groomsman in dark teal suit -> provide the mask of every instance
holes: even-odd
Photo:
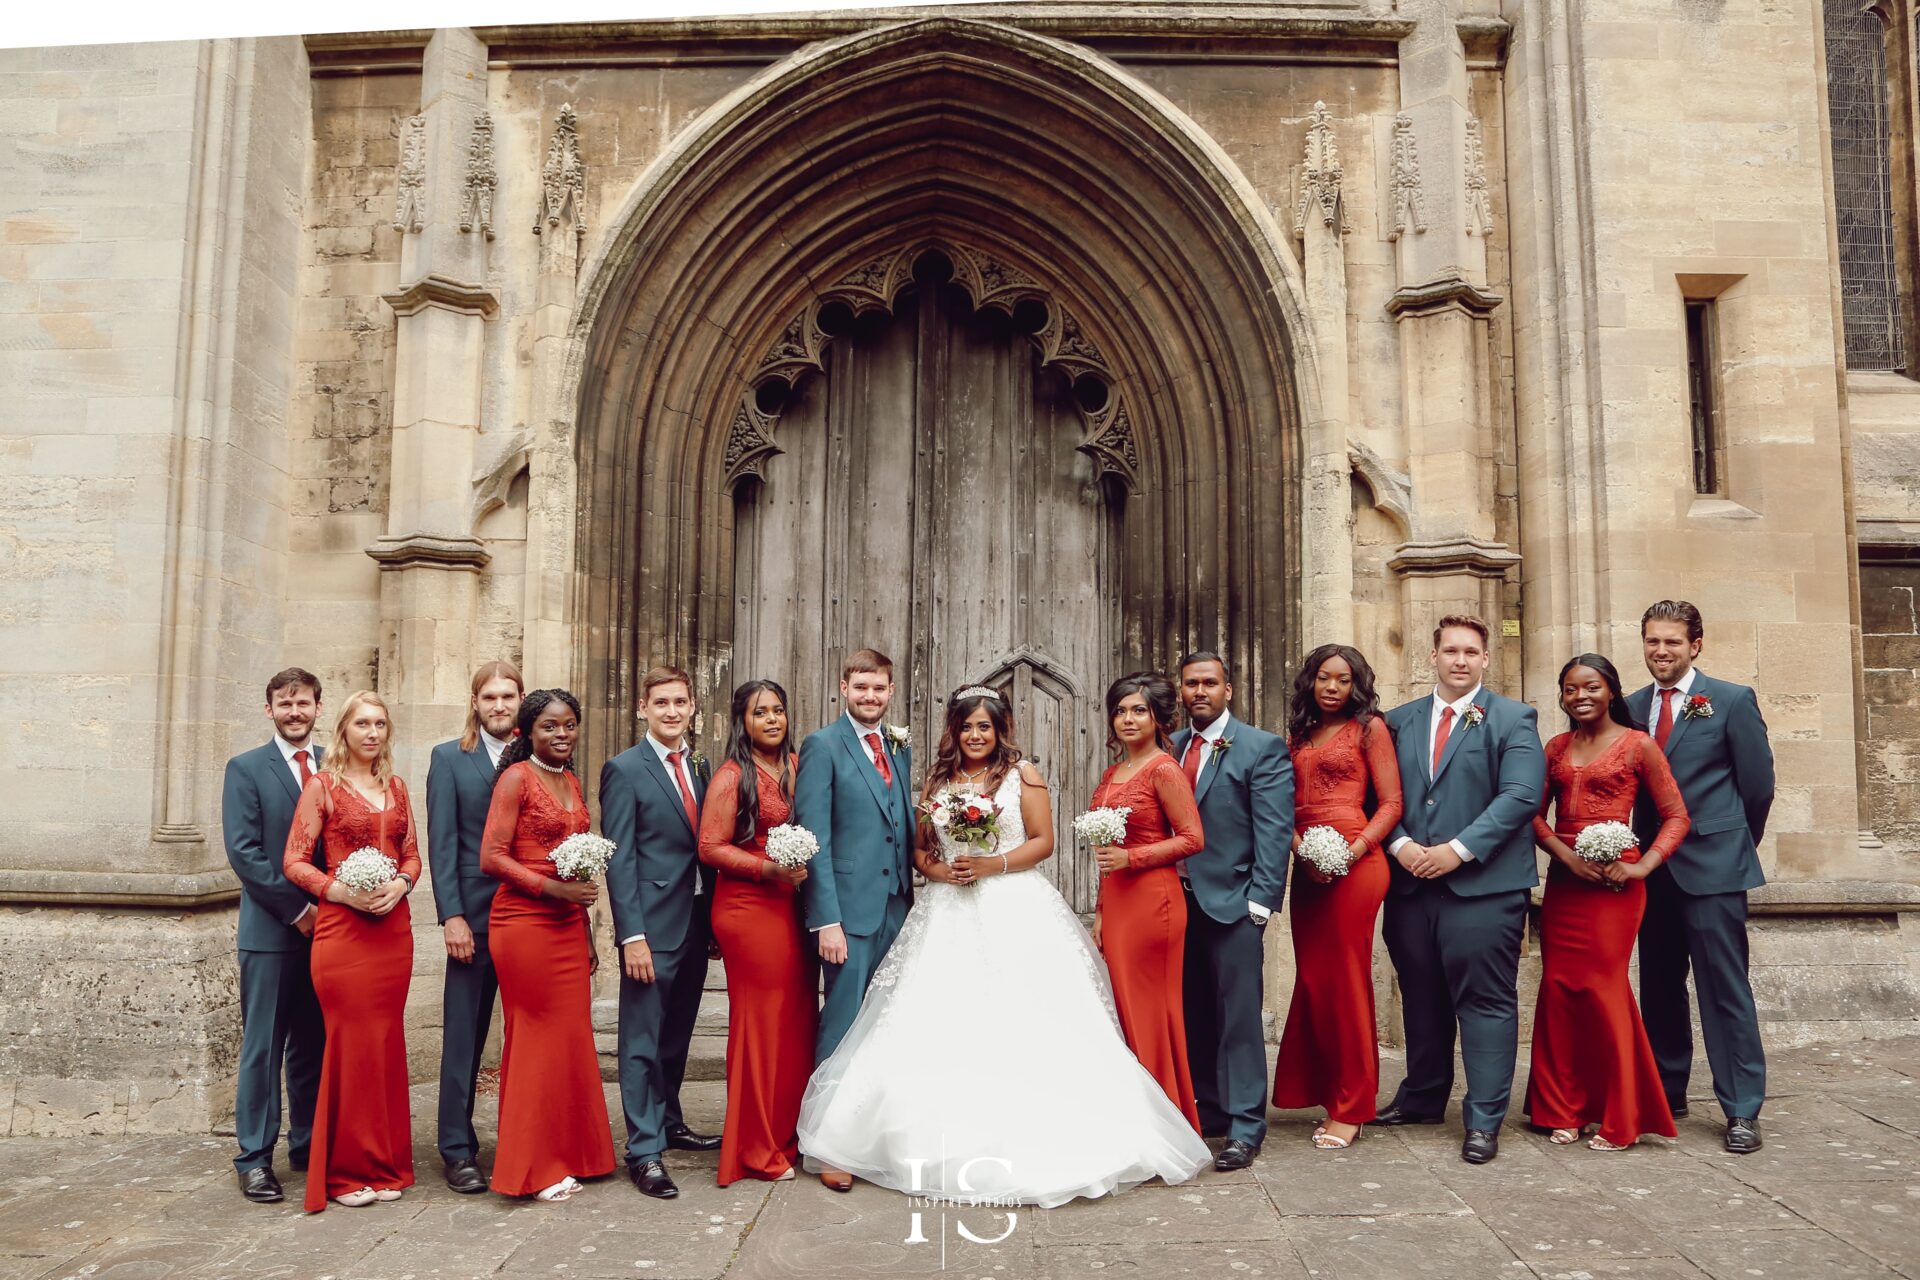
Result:
[[[1452,1086],[1456,1025],[1467,1079],[1462,1159],[1482,1165],[1498,1155],[1498,1133],[1509,1104],[1518,1044],[1517,976],[1520,945],[1531,890],[1538,882],[1531,827],[1545,782],[1545,761],[1533,708],[1486,690],[1481,683],[1489,662],[1487,625],[1476,617],[1449,614],[1435,627],[1431,659],[1437,682],[1433,692],[1387,713],[1397,752],[1407,810],[1389,842],[1391,882],[1383,929],[1401,991],[1407,1050],[1406,1078],[1375,1124],[1439,1124]]]
[[[819,846],[803,888],[806,926],[815,933],[824,969],[825,992],[816,1047],[816,1063],[829,1058],[853,1023],[870,980],[904,922],[912,901],[911,860],[915,821],[909,778],[912,761],[903,734],[883,722],[895,688],[891,659],[871,648],[852,653],[843,670],[841,692],[847,715],[807,737],[801,747],[793,821],[815,835]],[[835,1190],[849,1190],[853,1179],[843,1171],[821,1169],[821,1182]]]
[[[1717,1100],[1726,1118],[1725,1149],[1739,1155],[1761,1149],[1758,1116],[1765,1094],[1765,1061],[1748,971],[1747,892],[1765,882],[1757,853],[1775,791],[1775,770],[1767,733],[1753,689],[1708,677],[1693,666],[1703,646],[1703,621],[1697,608],[1686,601],[1663,600],[1649,607],[1642,619],[1643,656],[1655,682],[1628,696],[1629,708],[1665,752],[1691,819],[1690,831],[1672,857],[1647,878],[1647,906],[1639,934],[1640,1006],[1670,1106],[1676,1116],[1685,1115],[1693,1051],[1686,980],[1691,967]],[[1660,821],[1648,802],[1637,808],[1634,822],[1644,844]]]
[[[226,855],[242,887],[237,940],[243,1042],[236,1077],[235,1121],[239,1152],[234,1163],[244,1198],[257,1203],[279,1203],[284,1194],[271,1166],[280,1128],[283,1066],[289,1114],[288,1155],[294,1171],[306,1169],[324,1050],[324,1022],[310,979],[310,941],[318,910],[312,900],[285,878],[282,867],[287,836],[303,785],[321,765],[321,752],[311,735],[321,708],[321,682],[305,670],[290,668],[272,677],[266,688],[266,711],[276,730],[272,741],[230,759],[225,771],[221,814]]]
[[[468,720],[461,738],[436,745],[431,752],[427,784],[428,857],[436,905],[448,956],[443,989],[443,1028],[437,1141],[449,1187],[460,1194],[476,1194],[487,1190],[487,1180],[478,1163],[478,1141],[472,1122],[476,1082],[498,991],[488,946],[489,911],[498,881],[480,872],[479,853],[501,756],[508,744],[523,696],[522,678],[511,664],[499,661],[483,664],[473,677]]]
[[[1233,718],[1228,708],[1232,694],[1229,668],[1218,654],[1199,651],[1182,659],[1177,684],[1191,726],[1173,737],[1173,753],[1194,786],[1206,841],[1202,851],[1177,863],[1187,898],[1183,1001],[1189,1061],[1203,1132],[1225,1134],[1227,1141],[1215,1159],[1215,1168],[1228,1172],[1250,1166],[1263,1146],[1268,1079],[1262,1011],[1264,929],[1284,896],[1293,829],[1294,785],[1291,755],[1284,739]]]
[[[619,1081],[628,1134],[625,1157],[630,1178],[641,1193],[664,1200],[679,1194],[662,1161],[665,1149],[715,1150],[721,1139],[695,1132],[683,1121],[680,1094],[708,964],[710,924],[698,855],[699,810],[711,771],[687,738],[696,708],[688,673],[662,665],[643,676],[642,712],[649,729],[639,744],[606,762],[600,780],[601,831],[618,848],[607,869],[607,888],[622,964],[619,1004]]]

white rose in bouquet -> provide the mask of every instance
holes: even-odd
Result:
[[[603,874],[616,849],[612,841],[591,833],[579,833],[567,837],[547,857],[555,864],[557,878],[564,881],[584,881],[596,879]]]
[[[354,850],[334,871],[335,880],[350,890],[362,893],[376,891],[397,876],[397,864],[393,859],[370,846]]]
[[[1343,876],[1352,866],[1351,842],[1330,826],[1316,825],[1303,832],[1298,857],[1327,877]]]
[[[807,828],[794,824],[781,824],[769,830],[766,840],[766,854],[778,866],[790,868],[806,866],[818,852],[819,845],[816,837]]]
[[[1074,818],[1073,827],[1076,834],[1095,848],[1118,846],[1125,838],[1130,807],[1096,807]]]

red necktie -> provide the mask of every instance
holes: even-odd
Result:
[[[301,749],[293,753],[293,757],[299,768],[300,779],[303,788],[313,775],[308,763],[310,754],[307,749]]]
[[[700,827],[698,806],[689,784],[683,764],[684,749],[669,753],[669,759],[673,762],[675,777],[691,827],[697,833]]]
[[[1661,703],[1654,735],[1657,744],[1664,750],[1673,727],[1672,699],[1678,689],[1659,689]]]
[[[1182,765],[1183,771],[1191,786],[1197,790],[1197,783],[1201,765],[1201,757],[1203,753],[1203,739],[1196,733],[1188,744],[1187,750]]]
[[[1451,706],[1443,707],[1433,747],[1431,774],[1437,774],[1449,736],[1455,712]]]
[[[880,735],[876,733],[865,734],[865,740],[870,748],[874,762],[885,784],[890,788],[892,781],[891,770],[882,747]]]

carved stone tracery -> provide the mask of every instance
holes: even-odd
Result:
[[[1404,113],[1395,117],[1389,185],[1391,222],[1388,239],[1395,242],[1406,232],[1422,233],[1426,230],[1417,145],[1412,118]]]
[[[1317,215],[1325,227],[1338,229],[1343,171],[1330,114],[1324,101],[1316,101],[1310,119],[1305,145],[1302,188],[1295,219],[1295,234],[1304,236],[1308,218]]]
[[[423,114],[414,114],[401,124],[401,153],[397,176],[396,206],[392,227],[404,234],[420,232],[425,226],[426,120]]]
[[[482,111],[474,119],[465,176],[463,204],[459,227],[462,232],[471,232],[477,227],[489,241],[494,235],[492,224],[494,198],[497,185],[493,141],[493,125],[490,114]]]
[[[953,265],[953,282],[966,291],[976,310],[991,308],[1011,317],[1022,302],[1035,301],[1045,309],[1046,323],[1028,336],[1039,351],[1043,367],[1057,368],[1072,382],[1091,375],[1107,390],[1092,409],[1076,400],[1085,428],[1077,448],[1093,459],[1099,472],[1117,475],[1130,491],[1138,491],[1142,463],[1134,426],[1113,368],[1074,316],[1063,308],[1047,287],[1026,272],[973,247],[940,239],[887,251],[848,272],[802,308],[775,339],[755,369],[729,429],[723,455],[724,483],[729,491],[746,476],[764,480],[767,461],[783,452],[774,438],[778,415],[759,408],[758,389],[776,380],[792,388],[807,372],[825,372],[824,352],[833,337],[820,326],[821,310],[836,303],[848,307],[856,316],[875,309],[891,313],[898,295],[912,283],[914,264],[928,252],[939,252]]]
[[[1469,236],[1486,236],[1492,234],[1493,222],[1481,126],[1478,120],[1470,117],[1466,123],[1464,168],[1466,203],[1466,231]]]
[[[571,212],[576,240],[584,239],[586,232],[584,163],[581,156],[576,115],[570,102],[560,108],[543,167],[541,202],[532,230],[540,236],[546,227],[558,227],[564,217]]]

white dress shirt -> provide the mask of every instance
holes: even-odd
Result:
[[[1467,695],[1450,702],[1442,698],[1439,686],[1435,687],[1429,713],[1429,729],[1427,749],[1424,761],[1432,779],[1434,760],[1434,745],[1438,738],[1442,710],[1450,706],[1455,714],[1449,728],[1449,739],[1467,728],[1464,718],[1466,712],[1481,695],[1483,686],[1477,684]],[[1474,861],[1476,856],[1456,837],[1448,843],[1464,863]],[[1403,836],[1391,845],[1389,852],[1396,853],[1405,845],[1413,842],[1410,837]]]
[[[675,750],[687,752],[681,763],[685,766],[687,783],[690,791],[693,780],[691,760],[692,748],[683,736],[679,747],[669,747],[649,732],[644,740],[654,751],[667,775],[676,795],[680,792],[674,764],[669,758]],[[644,931],[619,940],[619,945],[624,946],[631,942],[644,940],[645,936]],[[697,864],[694,876],[694,896],[699,897],[703,892]],[[696,829],[695,840],[697,849],[698,833]]]
[[[307,764],[310,773],[318,773],[319,761],[313,740],[310,735],[305,745],[297,747],[290,743],[276,732],[274,741],[291,773],[297,787],[303,787],[300,764],[295,758],[295,752],[305,750],[308,754]],[[310,903],[289,924],[296,925],[310,914],[317,912],[317,905]]]
[[[482,729],[480,736],[480,740],[486,751],[493,768],[498,771],[502,755],[509,744],[507,740],[495,737]]]

